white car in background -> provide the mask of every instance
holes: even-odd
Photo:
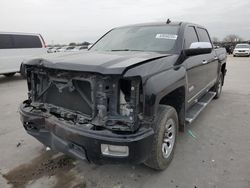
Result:
[[[74,48],[69,51],[76,52],[82,50],[87,50],[87,47],[85,46],[75,46]]]
[[[25,75],[24,68],[23,69],[22,63],[25,59],[29,59],[33,56],[37,56],[42,55],[47,53],[47,49],[44,41],[41,35],[40,34],[18,33],[4,32],[0,32],[0,74],[4,75],[8,77],[13,76],[15,73],[20,72],[23,76]]]
[[[236,56],[248,56],[249,58],[250,54],[250,45],[248,44],[237,44],[233,52],[233,56],[235,57]]]
[[[48,49],[47,47],[47,52],[50,53],[54,53],[56,48],[54,47],[49,47]]]
[[[51,51],[54,53],[59,52],[57,51],[63,47],[54,47]]]
[[[64,52],[69,51],[75,48],[73,47],[75,46],[65,46],[57,50],[57,52]]]

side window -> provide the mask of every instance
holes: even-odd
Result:
[[[39,37],[38,36],[24,35],[13,35],[14,47],[15,48],[42,48],[42,44]]]
[[[185,49],[188,49],[193,42],[198,42],[198,37],[196,33],[195,28],[192,26],[190,26],[186,28],[185,33]]]
[[[11,35],[5,34],[0,34],[0,49],[8,49],[13,48],[12,38]]]
[[[205,29],[201,28],[198,28],[197,31],[199,36],[200,42],[209,42],[210,44],[210,39],[208,33]]]

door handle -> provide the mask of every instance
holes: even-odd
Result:
[[[203,59],[202,64],[207,64],[209,62],[205,60],[204,61]]]
[[[217,58],[215,55],[214,60],[218,60],[218,56]]]

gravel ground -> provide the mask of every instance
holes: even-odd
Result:
[[[188,127],[186,132],[179,135],[175,156],[171,164],[168,169],[162,172],[156,172],[142,165],[133,166],[131,165],[104,165],[100,166],[81,161],[74,160],[62,154],[50,151],[46,151],[42,145],[32,137],[26,134],[19,120],[18,107],[20,103],[27,97],[27,89],[26,82],[18,75],[11,78],[0,77],[0,187],[34,187],[38,188],[43,187],[71,187],[75,188],[94,187],[111,187],[115,188],[140,187],[197,188],[213,188],[217,187],[222,188],[250,188],[250,90],[250,58],[236,58],[229,56],[227,67],[228,71],[222,95],[219,100],[213,100],[192,125]]]

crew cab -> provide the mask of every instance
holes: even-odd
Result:
[[[208,104],[214,98],[220,97],[226,71],[226,49],[214,49],[209,35],[206,29],[202,26],[190,23],[168,21],[168,22],[140,24],[114,28],[101,37],[88,51],[69,54],[58,54],[52,57],[38,57],[25,62],[25,68],[27,72],[28,94],[28,99],[23,102],[20,107],[21,120],[26,131],[46,146],[76,158],[100,164],[105,163],[143,163],[154,169],[161,170],[165,169],[173,158],[178,132],[185,130],[185,126],[192,123],[198,115]]]

